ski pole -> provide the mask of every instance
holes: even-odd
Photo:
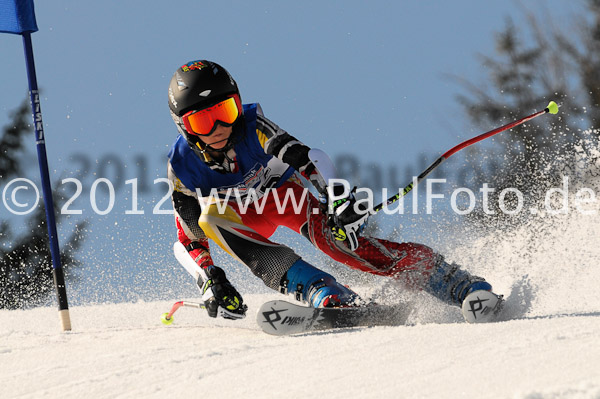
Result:
[[[414,180],[401,191],[375,207],[369,213],[373,215],[383,209],[383,208],[392,204],[407,194],[419,183],[435,169],[443,163],[447,159],[457,152],[471,145],[501,132],[508,130],[524,123],[546,113],[557,114],[559,106],[554,101],[550,101],[548,105],[544,110],[536,112],[530,115],[472,138],[461,143],[455,146],[443,154],[417,177],[416,181]]]
[[[179,301],[174,303],[170,311],[161,315],[161,320],[163,324],[170,325],[173,321],[173,314],[181,307],[192,307],[201,309],[205,309],[205,305],[197,302],[183,301]]]

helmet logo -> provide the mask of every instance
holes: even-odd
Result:
[[[174,107],[177,108],[177,101],[175,99],[172,88],[170,86],[169,88],[169,98]]]
[[[208,66],[204,63],[200,61],[193,61],[181,66],[182,71],[187,72],[195,70],[200,70]]]
[[[210,95],[211,91],[212,90],[206,90],[204,91],[200,93],[199,92],[199,96],[206,97],[209,95]]]

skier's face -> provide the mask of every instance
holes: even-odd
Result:
[[[227,127],[217,123],[216,128],[212,134],[208,136],[197,136],[203,143],[208,145],[215,149],[221,149],[227,145],[229,137],[232,133],[233,127],[231,126]]]
[[[218,123],[224,126],[232,126],[238,119],[242,113],[241,99],[237,93],[229,96],[225,99],[209,107],[190,111],[182,116],[182,121],[188,133],[199,136],[208,136],[213,134]]]

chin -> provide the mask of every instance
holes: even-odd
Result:
[[[220,143],[212,144],[209,146],[215,149],[221,149],[225,147],[226,146],[227,142],[218,142]]]

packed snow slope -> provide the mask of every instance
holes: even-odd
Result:
[[[598,293],[600,248],[597,244],[600,228],[596,217],[571,214],[550,217],[537,218],[509,236],[492,234],[467,247],[457,248],[452,260],[469,265],[474,273],[486,276],[508,299],[502,321],[484,325],[469,325],[464,323],[458,309],[441,304],[421,293],[413,294],[384,282],[376,288],[383,297],[399,300],[414,308],[409,326],[359,328],[274,338],[261,332],[255,323],[255,312],[262,302],[279,297],[278,294],[248,294],[249,316],[243,321],[210,320],[201,309],[181,308],[171,326],[161,325],[159,316],[170,309],[172,301],[76,306],[71,309],[73,331],[61,334],[55,307],[17,311],[0,311],[0,378],[2,398],[194,398],[280,398],[284,397],[363,398],[600,398],[600,297]],[[362,294],[378,296],[376,291],[363,289]]]
[[[153,302],[72,308],[72,317],[76,327],[72,333],[58,333],[55,309],[39,309],[1,313],[0,376],[3,398],[203,398],[272,398],[295,397],[348,398],[600,398],[600,313],[577,313],[531,317],[487,325],[445,324],[429,323],[403,327],[364,328],[277,338],[259,332],[252,317],[240,322],[212,321],[194,309],[184,308],[177,314],[175,324],[165,328],[158,320],[160,314],[170,307],[170,303]],[[250,295],[249,304],[254,309],[266,298]]]

